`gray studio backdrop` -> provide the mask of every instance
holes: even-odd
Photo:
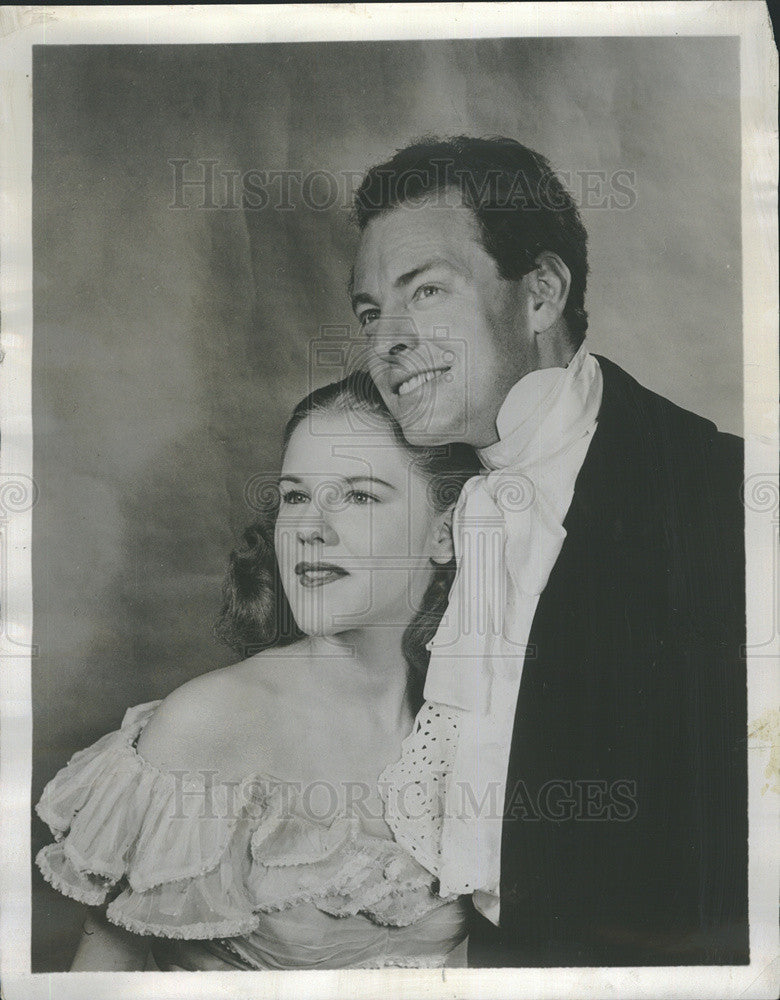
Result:
[[[339,376],[315,343],[352,322],[345,288],[356,240],[344,202],[351,178],[421,133],[507,134],[543,152],[571,181],[591,237],[589,300],[591,348],[608,355],[644,383],[733,432],[741,433],[740,152],[736,39],[572,39],[237,46],[78,46],[37,48],[34,59],[34,459],[40,498],[34,512],[34,754],[33,797],[73,752],[119,724],[126,706],[162,697],[181,682],[232,659],[211,635],[225,560],[240,527],[251,518],[243,488],[252,475],[277,466],[281,427],[292,406],[311,386]],[[33,971],[66,969],[84,919],[80,907],[52,890],[34,873]],[[176,187],[176,180],[206,179],[213,170],[214,186]],[[48,836],[38,819],[33,820],[34,852]]]

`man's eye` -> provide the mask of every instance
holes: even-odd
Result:
[[[307,502],[309,498],[304,492],[297,490],[293,490],[283,493],[281,498],[282,503],[290,505],[299,504]]]
[[[359,322],[361,327],[364,328],[374,322],[379,318],[379,309],[368,309],[359,315]]]
[[[368,505],[378,501],[377,497],[364,491],[358,490],[352,490],[347,495],[347,500],[350,502],[360,506]]]

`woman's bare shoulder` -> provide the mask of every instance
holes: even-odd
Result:
[[[138,754],[154,767],[164,771],[186,769],[223,768],[226,781],[244,777],[248,772],[237,773],[246,759],[250,734],[264,732],[264,743],[273,743],[275,730],[283,725],[291,698],[295,697],[293,690],[296,671],[291,668],[299,654],[290,647],[290,652],[280,656],[276,650],[269,650],[241,662],[195,677],[175,690],[163,700],[141,734],[137,746]],[[256,757],[252,763],[257,770],[262,761]],[[251,741],[253,756],[258,749],[256,741]]]

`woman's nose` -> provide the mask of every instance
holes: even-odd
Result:
[[[313,545],[317,544],[328,545],[335,545],[338,541],[338,535],[330,524],[328,520],[321,516],[306,523],[300,525],[296,532],[296,537],[299,543],[306,545]]]

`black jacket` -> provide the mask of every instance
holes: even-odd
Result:
[[[579,476],[565,523],[567,537],[536,610],[520,687],[509,763],[502,847],[500,929],[475,914],[469,946],[469,964],[484,966],[747,964],[747,789],[745,625],[743,455],[742,441],[646,389],[613,363],[598,357],[604,382],[597,429]]]

